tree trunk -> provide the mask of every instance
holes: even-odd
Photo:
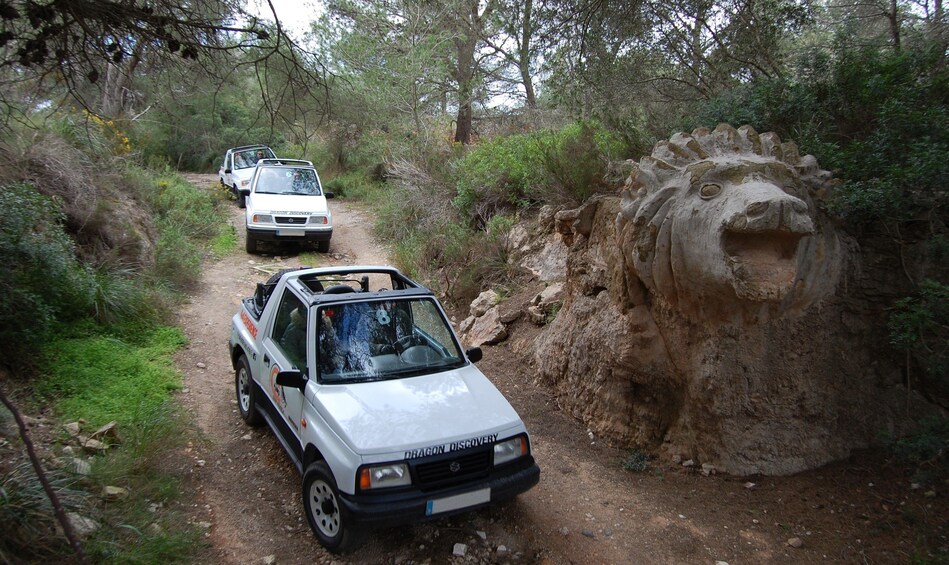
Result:
[[[473,84],[476,64],[475,53],[479,35],[474,29],[478,24],[477,3],[474,3],[468,20],[463,23],[465,28],[454,39],[457,57],[454,77],[458,85],[458,107],[454,140],[466,145],[470,143],[472,127],[472,108]]]
[[[526,101],[528,108],[536,108],[536,97],[532,81],[530,70],[530,43],[533,32],[532,23],[532,0],[526,0],[523,6],[523,16],[519,54],[519,69],[524,87],[525,87]]]
[[[109,63],[107,68],[102,100],[100,106],[100,112],[104,117],[115,118],[123,114],[127,109],[129,98],[127,94],[131,79],[141,61],[143,47],[139,44],[125,62],[118,64]]]
[[[890,0],[890,7],[887,16],[889,23],[894,50],[897,52],[901,52],[901,47],[900,26],[898,10],[897,0]]]

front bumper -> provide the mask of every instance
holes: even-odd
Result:
[[[303,231],[303,235],[283,236],[277,233],[279,228],[266,229],[248,228],[246,232],[258,241],[281,241],[286,242],[295,241],[318,242],[331,240],[333,232],[332,228],[328,229],[314,230],[307,230]],[[288,229],[293,229],[288,226]]]
[[[353,495],[340,493],[340,502],[344,510],[356,527],[367,528],[384,527],[408,524],[429,519],[435,519],[472,510],[510,499],[530,489],[539,482],[540,470],[534,461],[532,456],[528,455],[521,461],[495,471],[484,479],[458,486],[426,492],[415,489],[391,494]],[[430,502],[483,489],[490,488],[490,500],[485,502],[450,511],[433,514],[426,513]]]

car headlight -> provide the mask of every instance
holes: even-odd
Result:
[[[365,490],[411,485],[411,477],[407,465],[403,463],[388,464],[364,467],[359,471],[358,480],[360,489]]]
[[[250,180],[242,180],[240,184],[243,188],[244,187],[250,184]]]
[[[528,442],[526,436],[522,435],[505,441],[499,442],[494,445],[494,465],[497,466],[513,460],[520,457],[528,454],[529,450]]]
[[[252,223],[273,223],[273,216],[268,214],[254,214],[252,217]]]
[[[318,224],[325,225],[329,223],[327,216],[317,215],[311,215],[309,218],[309,224]]]

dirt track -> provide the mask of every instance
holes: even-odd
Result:
[[[590,437],[580,424],[557,409],[555,401],[531,383],[531,371],[516,354],[537,330],[525,324],[506,345],[486,348],[480,367],[510,399],[530,429],[542,474],[540,485],[508,505],[423,524],[374,532],[363,547],[348,556],[334,556],[322,550],[307,527],[300,504],[300,477],[268,429],[248,429],[238,417],[233,389],[233,373],[226,350],[230,321],[241,300],[274,270],[299,265],[295,250],[277,250],[289,255],[248,255],[241,250],[206,266],[202,284],[182,313],[180,322],[191,342],[179,355],[178,364],[185,376],[182,400],[192,412],[203,439],[188,450],[195,492],[192,520],[207,526],[209,546],[201,561],[226,564],[237,563],[339,563],[713,563],[907,562],[912,554],[920,526],[941,525],[946,536],[947,506],[944,492],[931,499],[908,489],[908,479],[872,460],[852,462],[789,478],[705,477],[694,470],[667,464],[639,474],[622,470],[623,454]],[[385,249],[372,240],[370,215],[352,203],[332,200],[335,231],[330,254],[320,256],[320,265],[388,263]],[[239,235],[243,236],[243,211],[234,206],[229,212]],[[194,184],[211,188],[217,181],[214,175],[192,175]],[[466,558],[451,555],[456,543],[467,544]],[[792,537],[803,540],[799,549],[787,544]]]

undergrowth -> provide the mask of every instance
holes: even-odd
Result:
[[[158,327],[136,330],[122,339],[111,333],[86,337],[65,337],[49,343],[43,350],[44,373],[36,385],[36,391],[51,401],[57,413],[66,420],[84,419],[92,425],[99,426],[113,420],[130,425],[137,425],[148,414],[167,399],[169,392],[179,388],[181,380],[172,363],[171,355],[185,343],[185,338],[180,329],[173,327]]]

